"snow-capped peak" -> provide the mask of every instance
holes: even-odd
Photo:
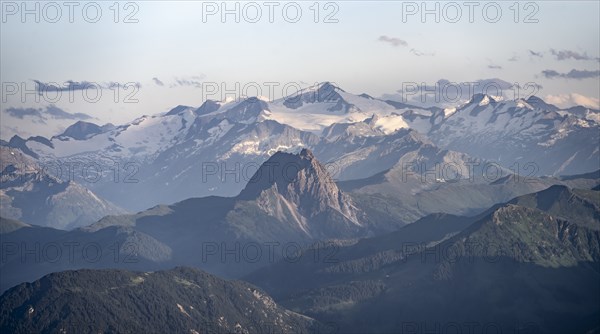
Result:
[[[532,110],[534,109],[526,100],[522,99],[517,99],[516,101],[515,99],[516,106],[519,108],[531,109]]]
[[[485,106],[490,104],[491,103],[495,103],[498,101],[495,99],[490,95],[478,93],[480,94],[474,94],[467,104],[468,105],[473,104],[477,104],[480,106]]]
[[[505,100],[504,96],[500,95],[488,95],[496,102],[501,102]]]
[[[310,92],[326,90],[329,91],[339,90],[343,91],[342,89],[328,81],[323,82],[313,85],[308,87],[302,90],[302,92]]]
[[[259,100],[266,102],[270,102],[270,99],[268,97],[264,96],[260,95],[262,96],[259,96],[255,97]]]
[[[485,95],[480,101],[478,104],[480,106],[488,105],[490,103],[490,99],[492,99],[487,95]]]

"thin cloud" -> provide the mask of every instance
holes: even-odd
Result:
[[[491,69],[495,69],[499,70],[502,69],[502,66],[498,65],[488,65],[488,68]]]
[[[378,42],[379,41],[391,44],[394,47],[408,47],[408,43],[406,41],[399,38],[382,35],[378,38]],[[408,52],[418,57],[425,56],[433,56],[436,54],[434,53],[430,53],[421,51],[414,48],[411,48]]]
[[[543,58],[543,53],[541,52],[536,52],[532,50],[528,50],[531,56],[542,58]]]
[[[561,73],[554,70],[545,70],[541,73],[545,78],[552,79],[559,78],[579,80],[594,78],[600,77],[600,71],[598,70],[593,71],[585,70],[579,70],[573,69],[567,73]]]
[[[59,92],[80,90],[84,90],[93,87],[98,87],[99,85],[91,82],[85,81],[77,82],[70,80],[66,81],[62,86],[58,83],[47,83],[39,81],[40,80],[33,80],[36,84],[36,91],[40,94],[47,92]]]
[[[446,88],[444,87],[451,86],[458,86],[466,92],[480,93],[484,93],[484,90],[491,88],[498,88],[504,90],[510,89],[514,87],[514,84],[497,78],[491,79],[482,79],[471,82],[452,82],[446,79],[441,79],[436,82],[436,85],[427,85],[420,87],[425,91],[436,91],[441,94]],[[398,90],[397,93],[402,93],[404,90]]]
[[[508,61],[513,62],[518,61],[520,59],[517,55],[513,55],[512,57],[508,59]]]
[[[187,77],[181,77],[183,78],[176,77],[174,83],[170,84],[169,88],[178,87],[190,87],[201,88],[202,86],[203,80],[205,77],[204,73],[203,75],[198,75]]]
[[[378,40],[384,42],[388,43],[395,47],[401,46],[406,47],[408,46],[408,43],[405,41],[401,39],[394,37],[390,37],[383,35],[381,36],[380,36]]]
[[[94,118],[84,113],[69,113],[54,105],[51,105],[44,108],[18,108],[12,107],[5,109],[5,113],[10,116],[19,119],[29,118],[36,123],[46,124],[46,121],[50,119],[63,120],[86,120]]]
[[[118,87],[129,87],[133,84],[136,88],[141,88],[142,86],[140,82],[130,82],[124,83],[112,82],[108,82],[110,83],[106,83],[99,85],[100,88],[105,89],[114,89]]]
[[[69,113],[59,108],[54,105],[51,105],[46,107],[45,112],[53,118],[56,119],[92,119],[93,117],[84,113]]]
[[[5,113],[11,116],[19,119],[23,119],[28,116],[35,117],[42,117],[41,109],[29,108],[11,108],[13,107],[5,109]]]
[[[123,87],[132,84],[131,82],[126,83],[110,82],[101,83],[86,81],[82,81],[78,82],[70,80],[67,81],[62,84],[54,82],[43,82],[39,80],[33,80],[36,84],[36,91],[41,95],[45,93],[54,92],[70,92],[79,90],[96,89],[114,89],[118,87]],[[132,82],[137,88],[141,88],[141,83],[137,82]]]
[[[592,57],[588,56],[586,52],[582,53],[579,53],[575,51],[569,50],[560,50],[558,51],[554,49],[550,49],[550,53],[554,56],[556,57],[556,59],[560,61],[565,60],[571,59],[578,60],[589,60],[600,61],[600,58]]]
[[[434,53],[428,53],[417,50],[413,48],[414,49],[409,50],[409,52],[416,56],[420,57],[423,56],[433,56],[436,54]]]
[[[520,89],[526,89],[535,88],[536,90],[536,92],[541,90],[542,88],[543,90],[543,86],[537,83],[531,82],[529,82],[522,85],[517,84],[514,86]]]
[[[161,80],[156,77],[153,77],[152,79],[155,84],[162,87],[163,85],[164,87],[164,83]]]

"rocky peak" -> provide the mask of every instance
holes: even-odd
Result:
[[[497,101],[492,97],[486,94],[478,93],[479,94],[474,94],[469,103],[470,104],[477,104],[480,106],[482,106],[490,104],[495,104]]]
[[[201,106],[194,111],[196,115],[203,115],[211,113],[219,109],[221,105],[216,101],[210,100],[206,100]]]
[[[175,115],[179,114],[184,111],[190,108],[192,108],[191,107],[183,105],[178,105],[165,114],[167,116]]]
[[[245,123],[251,123],[261,121],[267,118],[267,115],[270,113],[268,104],[266,102],[255,97],[250,97],[238,103],[234,106],[220,114],[220,117],[225,118],[229,120],[234,122]]]
[[[289,108],[296,109],[301,107],[305,104],[320,103],[327,103],[332,105],[326,110],[333,112],[342,112],[346,113],[351,110],[358,110],[357,107],[343,99],[339,92],[343,92],[345,91],[329,82],[325,82],[305,90],[298,94],[296,94],[285,99],[284,105]]]
[[[533,95],[528,98],[525,101],[534,108],[537,109],[542,109],[548,111],[555,111],[559,110],[559,108],[551,104],[546,103],[544,100],[536,96]]]
[[[329,174],[326,167],[319,163],[312,152],[307,149],[303,149],[297,154],[293,154],[281,152],[276,153],[258,169],[243,191],[239,195],[239,199],[253,200],[272,195],[279,196],[296,207],[303,216],[308,218],[313,217],[332,209],[341,213],[351,220],[355,221],[357,216],[355,208],[350,197],[341,192]]]
[[[83,140],[88,138],[92,136],[103,132],[102,127],[90,122],[78,121],[67,128],[60,136],[64,136],[72,138],[76,140]]]

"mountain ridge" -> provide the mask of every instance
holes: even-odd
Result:
[[[320,325],[315,320],[287,310],[279,306],[263,291],[247,283],[239,281],[226,281],[196,269],[178,267],[167,271],[149,272],[135,272],[113,269],[68,271],[50,274],[32,283],[24,283],[4,293],[0,298],[0,327],[3,331],[18,332],[39,332],[43,331],[90,332],[106,331],[155,333],[162,332],[200,333],[206,331],[266,332],[289,333],[316,331]]]

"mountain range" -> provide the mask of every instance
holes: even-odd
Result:
[[[90,190],[74,181],[64,181],[54,176],[38,164],[36,160],[19,150],[5,146],[0,146],[0,160],[2,164],[0,174],[0,208],[3,217],[21,220],[30,224],[45,226],[61,229],[69,229],[90,224],[107,215],[124,214],[125,210],[110,202],[100,198]]]
[[[579,107],[561,109],[535,97],[510,101],[478,93],[456,108],[422,107],[350,93],[330,83],[322,83],[293,96],[271,101],[253,97],[232,101],[206,101],[198,108],[183,105],[121,125],[77,122],[55,137],[19,137],[1,143],[0,232],[0,330],[10,332],[119,332],[350,333],[489,332],[597,333],[600,329],[600,175],[598,144],[600,111]]]
[[[212,273],[226,277],[238,277],[282,259],[287,259],[313,243],[325,240],[349,240],[388,234],[410,223],[406,216],[424,216],[432,213],[422,208],[411,208],[413,202],[376,192],[343,192],[310,150],[304,149],[298,154],[278,152],[260,166],[241,193],[234,197],[216,197],[192,198],[170,205],[159,205],[135,214],[107,216],[88,226],[66,231],[33,225],[10,225],[2,235],[5,251],[1,267],[4,273],[0,283],[2,290],[24,280],[36,279],[52,271],[82,268],[129,268],[158,270],[180,265],[200,267]],[[504,188],[504,195],[552,184],[570,185],[590,189],[600,183],[598,172],[590,175],[575,176],[563,179],[548,179],[523,187],[511,185],[520,183],[509,180],[497,185],[488,185],[490,193]],[[472,186],[448,183],[457,187],[445,190],[467,193]],[[429,193],[433,193],[429,199],[440,198],[436,191],[423,192],[423,199]],[[93,256],[88,255],[88,247],[93,247]],[[482,196],[480,191],[472,193],[473,197]],[[70,248],[72,243],[78,247],[75,251]],[[47,246],[53,251],[48,255]],[[33,248],[33,254],[26,253]],[[485,188],[481,184],[476,189]]]
[[[265,162],[240,194],[231,198],[214,197],[191,199],[169,206],[158,206],[135,215],[109,216],[88,227],[67,231],[35,226],[8,219],[0,219],[3,247],[2,290],[29,280],[5,292],[0,301],[4,329],[21,331],[72,327],[81,332],[81,319],[93,314],[99,321],[85,324],[84,331],[125,327],[134,330],[145,328],[149,316],[145,307],[158,299],[161,304],[149,314],[160,314],[172,328],[208,328],[217,312],[245,328],[260,325],[265,320],[250,318],[235,305],[255,305],[256,298],[279,303],[293,312],[271,308],[283,329],[298,321],[310,332],[325,323],[343,332],[396,332],[419,326],[478,323],[495,325],[507,331],[532,330],[545,332],[588,331],[598,328],[600,236],[600,191],[556,185],[494,205],[475,216],[460,216],[444,213],[431,214],[405,226],[390,226],[337,187],[308,149],[296,155],[278,152]],[[274,298],[251,287],[239,295],[211,291],[215,277],[192,269],[161,270],[184,264],[229,277],[241,277],[263,289]],[[209,296],[233,296],[237,299],[191,314],[202,308],[184,298],[204,300]],[[572,185],[588,185],[595,174],[563,178]],[[117,318],[107,309],[114,303],[125,307]],[[500,302],[507,310],[487,307]],[[75,252],[67,252],[66,244],[75,245]],[[280,246],[295,246],[279,254]],[[218,322],[227,329],[233,322]],[[59,298],[63,304],[47,304]],[[311,318],[297,317],[296,312]]]
[[[241,193],[234,197],[216,197],[192,198],[170,205],[159,205],[136,214],[107,216],[88,226],[68,231],[32,225],[6,227],[2,239],[7,251],[1,264],[4,274],[0,283],[3,290],[20,281],[38,278],[57,269],[98,268],[169,268],[176,265],[196,266],[225,277],[236,277],[298,251],[307,244],[323,239],[363,237],[396,230],[405,224],[391,213],[382,221],[369,218],[362,207],[355,204],[350,196],[340,190],[325,169],[308,149],[304,149],[298,154],[276,153],[260,167]],[[45,248],[57,244],[59,254],[53,253],[52,261],[23,255],[27,248],[38,247],[41,254],[46,255]],[[71,257],[66,242],[80,246]],[[93,262],[84,249],[94,244]]]
[[[456,325],[463,329],[470,323],[481,327],[493,326],[507,332],[519,331],[552,333],[596,331],[600,325],[600,290],[597,283],[600,278],[600,195],[598,191],[574,190],[564,186],[553,186],[540,192],[525,195],[495,206],[476,216],[462,217],[446,214],[430,215],[395,232],[350,243],[323,243],[305,250],[310,255],[316,252],[329,255],[329,261],[314,261],[311,256],[303,256],[300,263],[279,262],[248,275],[245,279],[262,287],[288,308],[323,321],[333,321],[342,324],[341,331],[351,333],[376,332],[399,332]]]
[[[269,102],[255,97],[230,101],[206,101],[199,107],[178,106],[164,113],[140,117],[126,124],[115,126],[78,122],[61,134],[51,138],[33,137],[26,139],[15,137],[2,145],[19,149],[43,165],[76,166],[74,173],[61,172],[59,178],[78,182],[100,196],[130,211],[139,211],[158,204],[169,204],[192,197],[237,195],[259,166],[278,150],[296,154],[303,148],[309,148],[319,160],[323,162],[336,180],[345,181],[367,178],[405,164],[424,163],[423,171],[434,169],[436,164],[457,164],[461,171],[457,178],[481,177],[481,169],[486,163],[497,163],[507,171],[533,177],[581,174],[597,170],[600,156],[597,150],[599,111],[581,107],[562,110],[534,96],[514,101],[498,101],[487,95],[476,94],[465,104],[450,109],[432,108],[425,109],[398,102],[373,98],[365,94],[353,95],[330,83],[324,83],[304,90],[301,94]],[[471,163],[479,163],[480,170],[468,173]],[[433,179],[455,178],[455,174],[438,176]]]

